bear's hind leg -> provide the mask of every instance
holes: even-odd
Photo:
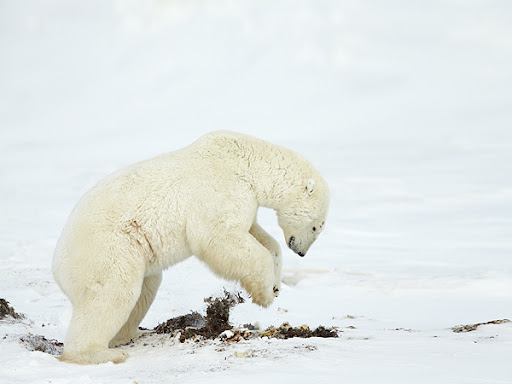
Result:
[[[111,273],[106,282],[88,284],[83,290],[82,295],[74,295],[81,299],[73,301],[73,314],[64,345],[64,352],[60,359],[62,361],[80,364],[98,364],[111,361],[115,363],[123,362],[129,355],[121,350],[109,349],[109,342],[118,332],[129,317],[140,295],[143,276],[133,275],[122,275]]]
[[[156,295],[162,279],[162,273],[159,274],[145,277],[143,282],[141,294],[127,321],[112,340],[108,346],[113,347],[125,344],[138,337],[142,333],[138,330],[138,326],[145,316]]]

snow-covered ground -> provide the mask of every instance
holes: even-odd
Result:
[[[363,0],[268,1],[132,0],[75,1],[0,1],[0,295],[28,317],[22,323],[0,323],[0,383],[249,383],[274,382],[307,383],[512,383],[512,324],[485,325],[470,333],[453,333],[450,327],[512,317],[512,5],[506,1],[437,0],[428,2]],[[124,165],[187,145],[207,131],[231,128],[298,150],[319,168],[332,188],[332,201],[326,229],[304,259],[287,250],[273,213],[263,209],[260,222],[281,242],[284,255],[283,292],[272,307],[263,310],[248,302],[233,308],[232,324],[257,323],[264,327],[283,323],[334,326],[343,331],[338,339],[252,340],[229,344],[218,342],[180,344],[166,338],[126,347],[132,356],[123,365],[75,366],[61,363],[46,353],[27,351],[17,337],[31,333],[63,341],[72,307],[53,281],[50,270],[53,248],[68,215],[79,197],[103,177]],[[151,328],[168,318],[205,308],[204,298],[237,286],[218,279],[193,258],[167,271],[160,292],[142,325]]]

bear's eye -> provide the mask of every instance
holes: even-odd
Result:
[[[314,230],[312,231],[316,231],[316,227],[311,228]]]

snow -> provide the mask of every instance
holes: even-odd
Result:
[[[361,0],[274,1],[116,0],[79,2],[35,1],[0,3],[0,213],[0,295],[27,318],[19,323],[0,321],[0,383],[218,383],[275,381],[299,383],[511,383],[512,324],[484,325],[469,333],[452,333],[452,326],[511,318],[512,298],[512,26],[509,22],[512,6],[504,1],[439,0],[427,2]],[[332,188],[332,201],[326,229],[304,259],[287,250],[273,212],[261,210],[261,224],[280,241],[284,252],[283,293],[268,310],[247,302],[232,309],[232,324],[257,323],[264,327],[283,323],[334,326],[343,331],[338,339],[253,340],[229,343],[219,341],[198,343],[155,338],[126,347],[131,357],[122,365],[76,366],[61,363],[49,354],[29,351],[17,341],[30,332],[63,341],[72,308],[51,277],[51,254],[68,214],[81,195],[106,175],[130,163],[185,146],[203,134],[214,129],[236,129],[291,148],[305,155],[320,169]],[[142,326],[151,328],[173,316],[206,309],[203,298],[240,287],[217,278],[193,258],[166,271],[161,289]]]

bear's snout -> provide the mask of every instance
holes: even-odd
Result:
[[[306,252],[301,251],[303,250],[298,249],[298,245],[296,244],[295,237],[293,236],[291,236],[288,242],[288,246],[291,250],[299,255],[299,256],[304,257]]]

